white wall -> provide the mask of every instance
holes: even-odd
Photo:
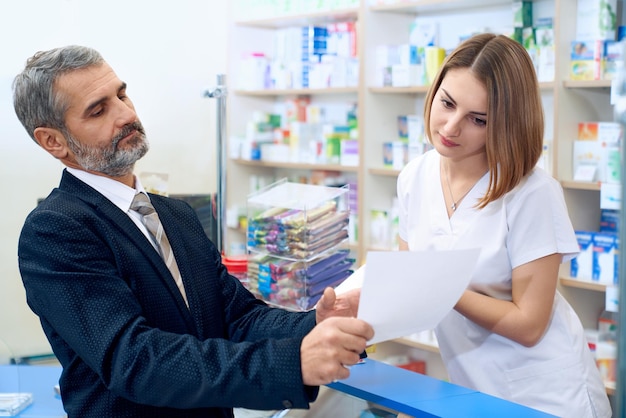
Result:
[[[13,78],[22,68],[27,58],[37,51],[69,44],[81,44],[96,48],[112,66],[120,78],[128,83],[128,92],[144,125],[151,144],[151,151],[138,163],[136,172],[153,172],[168,173],[170,193],[207,193],[216,191],[215,145],[216,135],[215,100],[202,97],[204,91],[215,86],[217,74],[226,73],[229,2],[213,0],[183,0],[169,1],[137,0],[110,0],[104,3],[88,0],[21,0],[0,2],[0,43],[2,54],[0,66],[0,194],[3,199],[0,220],[0,337],[16,356],[51,352],[37,319],[27,307],[17,265],[17,241],[24,219],[39,197],[45,197],[58,183],[62,166],[33,142],[22,127],[13,111],[11,85]]]

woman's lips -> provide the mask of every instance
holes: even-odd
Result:
[[[440,139],[443,145],[447,147],[455,147],[460,145],[456,143],[449,140],[445,137],[441,135],[440,134]]]

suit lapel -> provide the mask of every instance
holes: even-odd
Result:
[[[166,264],[143,233],[127,215],[99,192],[64,170],[59,189],[74,195],[92,207],[101,219],[106,220],[122,235],[132,242],[158,273],[158,278],[164,283],[175,300],[179,310],[185,319],[188,325],[194,328],[193,319],[171,274]],[[183,269],[180,273],[184,276]]]
[[[162,222],[176,258],[186,292],[189,303],[189,309],[195,322],[196,329],[199,335],[203,335],[207,325],[203,323],[204,313],[203,305],[207,303],[199,295],[194,284],[197,280],[197,275],[189,263],[190,259],[186,252],[186,246],[197,242],[198,236],[190,236],[187,228],[179,228],[178,226],[182,224],[181,216],[186,216],[179,211],[174,211],[170,200],[166,202],[162,196],[155,196],[151,195],[151,200]],[[205,257],[211,257],[207,253]]]

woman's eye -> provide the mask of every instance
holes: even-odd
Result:
[[[452,108],[453,107],[453,103],[450,101],[445,99],[441,99],[441,101],[444,107],[448,108]]]
[[[474,123],[479,126],[486,126],[487,123],[486,120],[478,118],[473,118]]]

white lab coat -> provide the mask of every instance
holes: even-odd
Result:
[[[410,250],[481,248],[481,252],[469,286],[472,290],[500,299],[511,300],[511,269],[555,252],[563,254],[563,261],[568,261],[576,255],[579,249],[567,211],[561,187],[556,180],[540,169],[536,169],[511,192],[480,210],[472,207],[486,191],[489,175],[484,175],[462,201],[453,216],[448,220],[440,178],[440,156],[434,149],[408,163],[398,178],[398,194],[400,206],[400,237],[407,242]],[[452,382],[562,417],[611,417],[611,409],[604,386],[585,338],[581,322],[568,302],[557,292],[548,329],[538,344],[530,348],[488,331],[453,310],[441,322],[436,329],[441,354]]]

